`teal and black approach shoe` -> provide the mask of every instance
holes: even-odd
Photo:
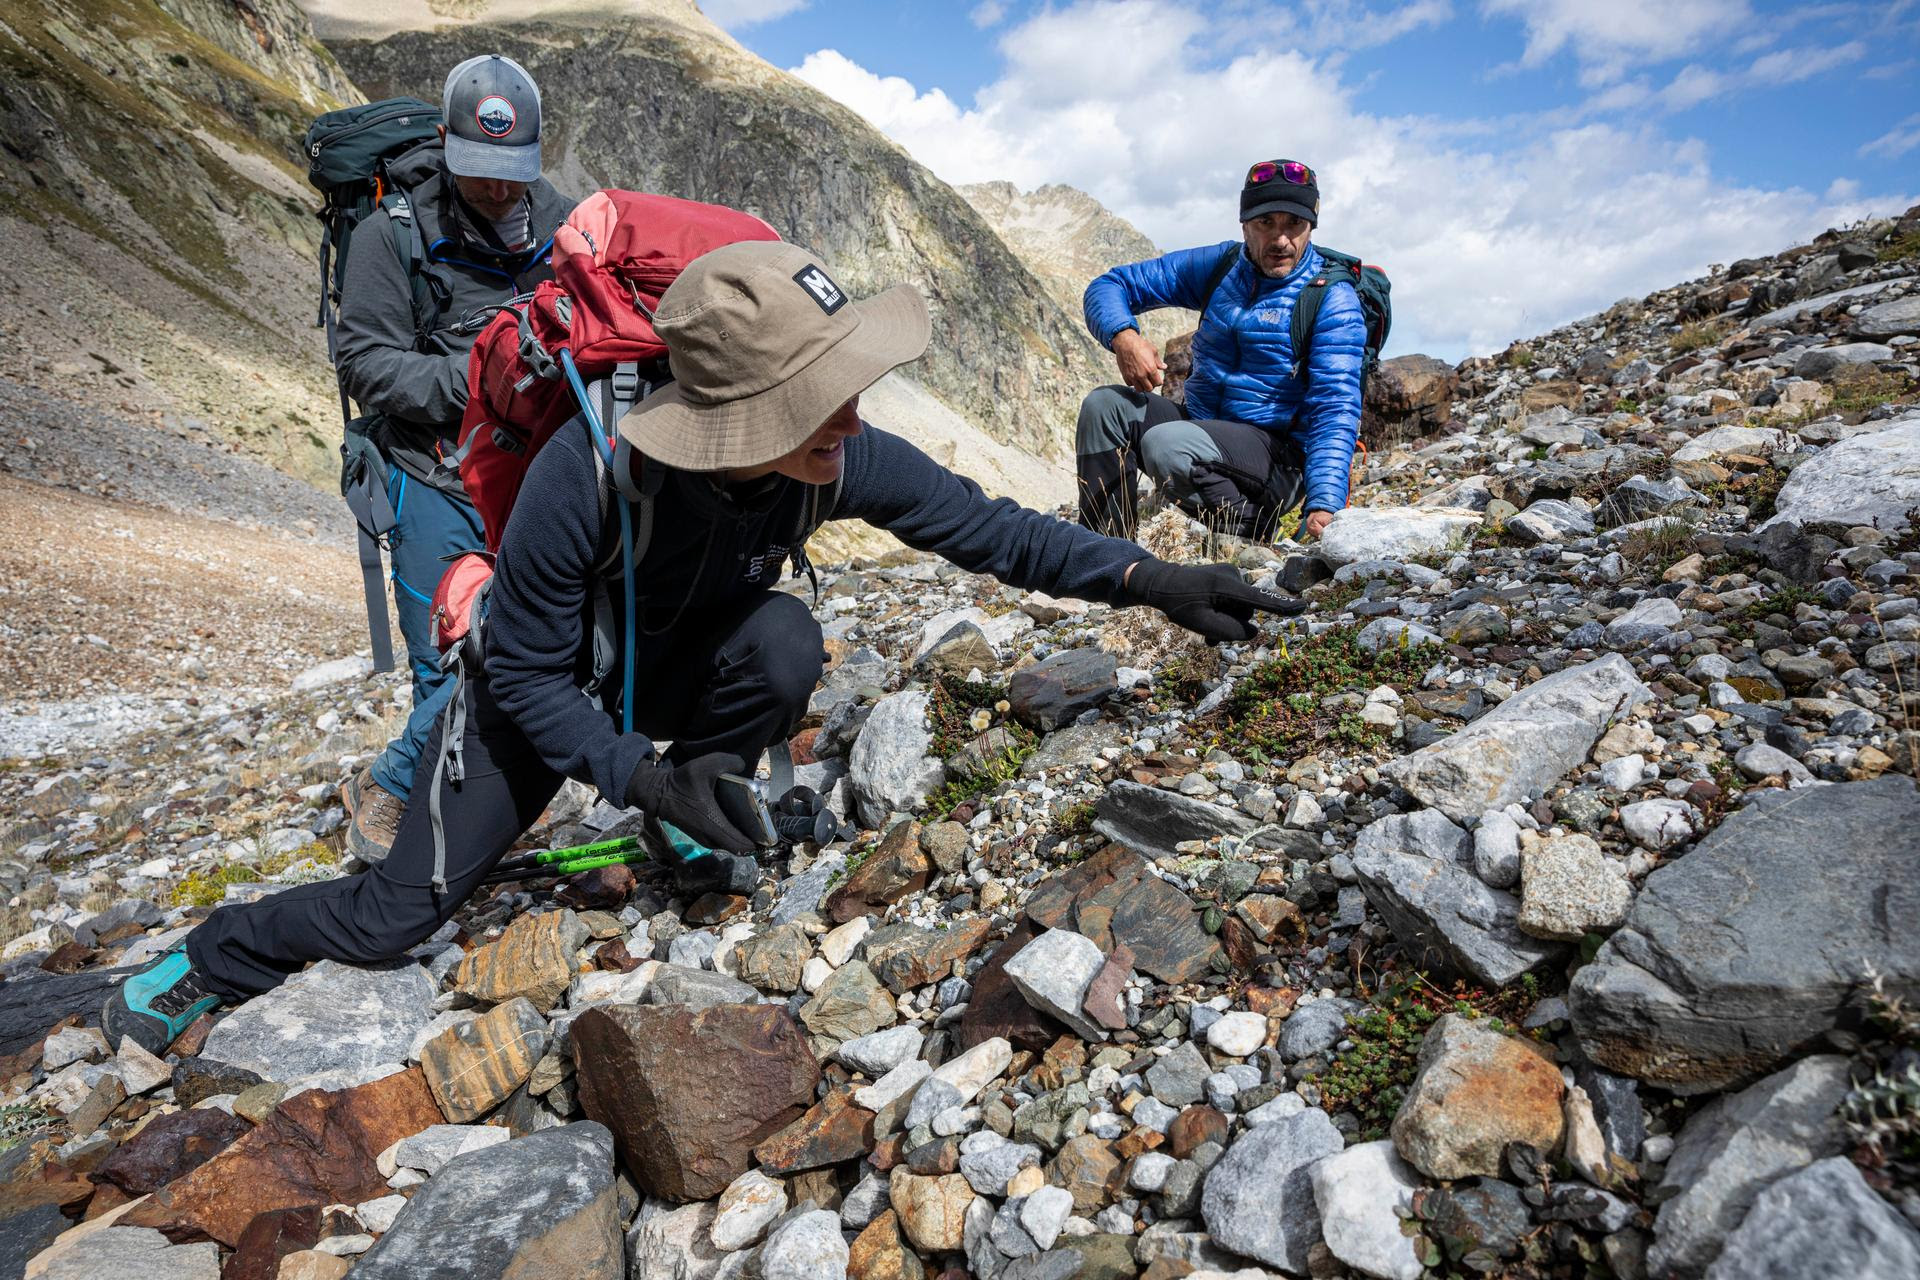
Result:
[[[168,952],[141,971],[127,978],[104,1003],[101,1026],[109,1045],[117,1049],[124,1038],[130,1038],[157,1057],[202,1014],[217,1008],[223,1000],[206,989],[199,974],[192,966],[183,945]]]

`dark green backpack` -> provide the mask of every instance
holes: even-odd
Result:
[[[1291,348],[1294,354],[1294,377],[1304,385],[1308,380],[1313,332],[1328,289],[1342,280],[1353,285],[1361,303],[1366,327],[1366,337],[1361,375],[1363,388],[1375,370],[1391,325],[1390,280],[1382,268],[1364,263],[1351,255],[1314,245],[1324,261],[1321,273],[1304,287],[1295,302],[1290,325]],[[1240,257],[1243,248],[1236,243],[1223,253],[1208,281],[1201,309],[1203,314],[1212,297]]]
[[[309,182],[324,195],[324,203],[318,215],[324,227],[320,250],[320,305],[316,325],[327,327],[330,359],[334,354],[333,318],[338,304],[352,232],[390,191],[386,176],[386,162],[421,143],[435,138],[443,117],[438,109],[418,99],[401,97],[325,113],[314,120],[302,139],[309,165]]]
[[[337,366],[336,316],[351,238],[356,227],[384,201],[393,209],[404,199],[388,187],[387,162],[418,145],[436,138],[443,115],[429,104],[412,98],[396,98],[326,113],[313,120],[303,139],[311,184],[323,194],[318,326],[326,328],[329,360]],[[381,671],[393,669],[394,659],[382,585],[381,540],[395,525],[395,515],[386,493],[387,466],[375,436],[379,415],[355,418],[343,382],[338,388],[344,425],[341,490],[355,517],[375,668]],[[393,223],[396,248],[404,261],[417,265],[416,235],[408,218],[402,245],[402,225],[397,216]],[[410,266],[417,318],[420,312],[421,275]]]

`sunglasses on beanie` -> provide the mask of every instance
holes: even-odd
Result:
[[[1278,180],[1294,185],[1315,185],[1315,175],[1309,167],[1296,161],[1273,160],[1256,163],[1249,169],[1246,180],[1246,186],[1255,186]]]

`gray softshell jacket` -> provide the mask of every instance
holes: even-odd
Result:
[[[550,240],[575,203],[542,178],[529,188],[532,243],[537,247],[517,272],[466,227],[454,208],[455,190],[438,140],[417,146],[390,163],[388,173],[407,198],[408,211],[418,233],[427,309],[424,344],[416,327],[415,290],[396,242],[394,217],[384,203],[355,229],[348,258],[339,315],[337,367],[346,390],[363,412],[378,412],[451,441],[457,431],[467,399],[467,359],[470,348],[489,317],[490,309],[550,278]]]

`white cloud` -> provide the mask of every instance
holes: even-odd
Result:
[[[704,0],[700,7],[705,16],[716,25],[728,31],[736,31],[783,17],[806,8],[810,0]]]
[[[967,107],[896,77],[880,77],[830,49],[808,57],[795,73],[863,115],[949,183],[1006,179],[1024,188],[1060,181],[1087,191],[1169,250],[1236,237],[1237,189],[1249,161],[1279,154],[1299,157],[1320,170],[1324,205],[1320,239],[1385,265],[1395,281],[1395,353],[1422,350],[1449,358],[1486,351],[1704,271],[1709,263],[1772,252],[1830,226],[1912,203],[1912,195],[1863,196],[1843,183],[1818,191],[1740,186],[1714,174],[1703,144],[1671,138],[1645,119],[1630,125],[1568,119],[1489,129],[1481,122],[1385,117],[1368,112],[1332,57],[1317,60],[1282,44],[1243,41],[1226,61],[1205,51],[1213,32],[1177,0],[1079,0],[1021,23],[1001,39],[1005,71]],[[1890,134],[1881,149],[1920,146]]]
[[[1915,114],[1907,117],[1887,133],[1863,145],[1858,151],[1862,156],[1878,154],[1890,160],[1897,159],[1920,146],[1920,114]]]
[[[1453,18],[1452,0],[1406,0],[1402,3],[1373,4],[1366,0],[1299,0],[1293,5],[1277,6],[1266,0],[1232,0],[1222,8],[1215,22],[1215,34],[1228,44],[1245,44],[1250,38],[1321,51],[1366,49],[1389,43],[1419,30],[1442,25]]]
[[[1744,0],[1537,0],[1481,0],[1484,15],[1520,18],[1527,32],[1527,41],[1521,64],[1536,68],[1566,49],[1581,65],[1582,82],[1593,88],[1610,83],[1636,63],[1681,58],[1711,47],[1723,36],[1748,33],[1756,20]]]
[[[999,24],[1006,17],[1007,5],[1001,0],[982,0],[969,11],[969,19],[976,28],[985,30]]]
[[[1866,54],[1867,46],[1861,41],[1854,41],[1828,48],[1797,48],[1780,50],[1757,58],[1746,73],[1747,80],[1756,85],[1796,83],[1858,60]]]

